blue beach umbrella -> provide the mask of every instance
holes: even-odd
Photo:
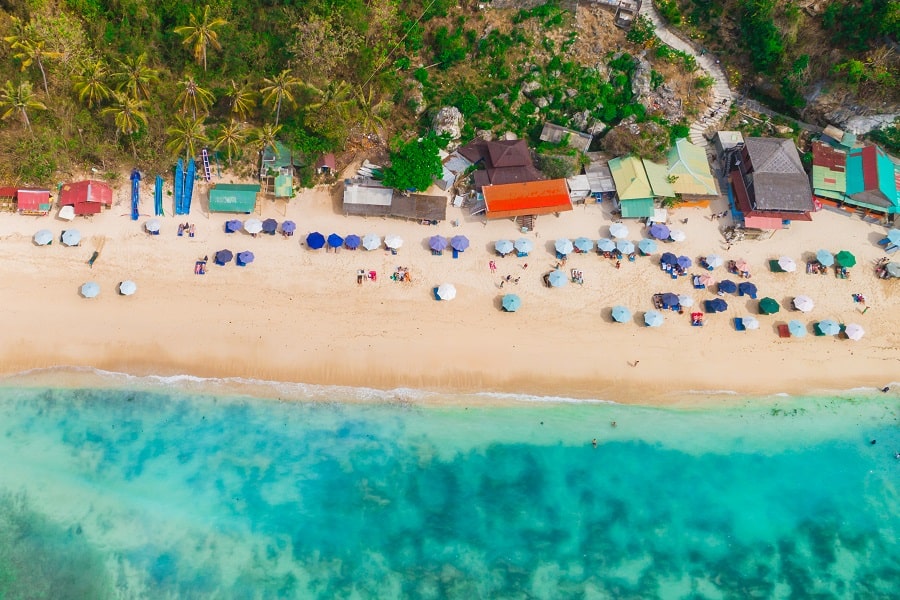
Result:
[[[252,263],[255,257],[251,251],[245,251],[237,253],[237,266],[243,266]]]
[[[807,332],[806,327],[801,321],[797,320],[791,320],[788,324],[788,328],[791,336],[796,337],[801,337],[805,336]]]
[[[568,282],[568,277],[564,271],[558,269],[553,271],[549,275],[549,281],[552,287],[561,287],[565,286]]]
[[[724,293],[735,293],[738,289],[738,285],[733,282],[729,280],[723,280],[718,283],[718,291]]]
[[[573,251],[574,247],[570,239],[562,238],[555,241],[555,248],[558,253],[562,255],[568,255]]]
[[[635,248],[634,244],[630,241],[626,240],[620,240],[616,242],[616,249],[624,255],[629,255],[635,252]]]
[[[217,252],[214,257],[216,264],[221,265],[225,265],[231,261],[233,257],[233,254],[230,250],[224,249]]]
[[[840,331],[840,324],[836,321],[829,319],[818,322],[818,328],[821,333],[825,335],[837,335]]]
[[[816,260],[824,266],[827,267],[834,265],[835,261],[834,255],[829,251],[823,249],[819,249],[816,254]]]
[[[507,240],[499,240],[495,242],[495,249],[498,254],[505,255],[511,253],[515,248],[514,244],[511,240]]]
[[[652,225],[649,229],[649,233],[652,237],[660,240],[664,240],[669,238],[670,234],[670,230],[666,225],[659,223]]]
[[[526,254],[530,253],[533,249],[533,242],[526,238],[520,238],[516,240],[514,245],[517,252],[521,253]]]
[[[340,248],[343,244],[344,240],[341,236],[335,233],[333,233],[328,236],[327,241],[329,247],[334,248]]]
[[[645,311],[644,320],[645,324],[649,327],[658,327],[662,325],[664,321],[664,315],[658,311],[655,310]]]
[[[54,236],[53,232],[47,229],[42,229],[44,230],[40,230],[34,234],[33,240],[36,245],[41,246],[48,245],[52,243]]]
[[[755,298],[757,291],[757,286],[749,282],[743,282],[738,285],[738,290],[741,295],[746,295]]]
[[[282,223],[281,228],[282,228],[282,232],[288,234],[293,234],[296,229],[296,225],[294,221],[287,220]]]
[[[638,244],[638,247],[642,253],[647,254],[651,254],[657,251],[657,243],[653,239],[647,238],[641,239]]]
[[[369,233],[364,236],[362,240],[362,245],[365,250],[370,251],[376,250],[380,248],[382,243],[380,236],[373,233]]]
[[[619,305],[612,308],[612,312],[611,315],[614,321],[621,323],[626,322],[632,318],[631,312],[628,308],[624,306]]]
[[[81,295],[85,298],[93,298],[99,295],[100,290],[100,286],[96,282],[90,281],[83,284],[80,289]]]
[[[520,308],[522,303],[520,297],[515,294],[507,294],[503,296],[501,303],[503,310],[507,312],[516,312]]]
[[[67,246],[75,246],[79,244],[81,240],[81,236],[80,232],[76,229],[69,229],[64,231],[62,235],[62,243]]]
[[[262,232],[269,234],[273,234],[277,231],[278,223],[275,219],[270,218],[263,221],[262,226]]]
[[[429,248],[433,251],[440,252],[447,248],[449,244],[448,240],[444,236],[438,235],[433,235],[429,240]]]
[[[450,239],[450,247],[459,252],[463,252],[469,247],[470,243],[467,237],[462,235],[457,235]]]
[[[597,247],[600,252],[613,252],[616,248],[616,243],[612,240],[607,238],[603,238],[597,241]]]
[[[677,264],[677,257],[673,253],[667,252],[661,255],[660,259],[660,263],[663,264],[673,265]]]
[[[242,220],[233,219],[235,220],[230,220],[226,221],[225,226],[225,233],[234,233],[241,230],[243,226]]]
[[[324,246],[326,241],[324,235],[318,232],[313,232],[308,235],[306,241],[308,247],[313,250],[320,249]]]
[[[344,238],[344,243],[347,248],[353,250],[357,249],[361,243],[361,239],[358,235],[350,234]]]
[[[573,242],[573,246],[581,252],[589,252],[593,249],[594,245],[593,241],[585,237],[579,237]]]
[[[676,258],[676,264],[683,269],[687,269],[691,267],[693,261],[688,257],[683,255]]]
[[[720,312],[724,312],[728,307],[727,303],[722,299],[719,298],[707,301],[706,300],[705,307],[708,312],[713,313]]]

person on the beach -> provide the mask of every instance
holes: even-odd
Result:
[[[616,269],[620,269],[621,263],[619,260],[616,260],[615,267]]]
[[[524,263],[522,267],[523,269],[524,270],[528,268],[528,264],[526,263]]]
[[[617,423],[616,421],[612,421],[611,423],[611,427],[615,428],[616,426],[617,428]]]
[[[595,448],[597,448],[598,444],[597,440],[595,437],[592,441],[592,446]]]

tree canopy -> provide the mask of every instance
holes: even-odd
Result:
[[[402,190],[422,191],[428,188],[436,177],[440,177],[443,171],[439,153],[441,146],[446,145],[446,140],[432,134],[425,137],[411,140],[405,143],[399,144],[397,148],[390,153],[391,164],[385,171],[383,183],[387,186]]]

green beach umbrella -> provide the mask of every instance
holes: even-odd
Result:
[[[835,261],[839,266],[847,268],[852,267],[856,265],[856,259],[854,255],[848,251],[844,250],[840,250],[835,257]]]
[[[769,297],[767,297],[760,300],[759,305],[759,309],[760,313],[766,315],[774,314],[779,313],[780,307],[777,301]]]

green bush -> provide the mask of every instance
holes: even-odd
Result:
[[[675,0],[653,0],[655,5],[663,19],[669,23],[676,26],[680,25],[682,22],[682,16],[677,3]]]

